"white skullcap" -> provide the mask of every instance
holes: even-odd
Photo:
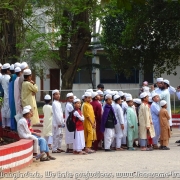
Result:
[[[112,95],[108,94],[105,96],[105,100],[110,99],[112,99]]]
[[[51,96],[47,94],[48,95],[45,95],[44,99],[47,100],[51,100]]]
[[[21,69],[22,70],[28,67],[28,64],[26,62],[22,62],[20,67]]]
[[[118,91],[114,91],[114,94],[117,95],[118,95]]]
[[[154,92],[154,93],[151,94],[152,99],[153,98],[158,95],[158,94]]]
[[[119,95],[115,95],[113,99],[114,99],[114,102],[117,98],[118,99],[121,97]]]
[[[99,95],[103,95],[103,92],[100,90],[97,91],[97,92]]]
[[[77,98],[76,99],[75,98],[73,102],[75,103],[78,102],[81,102],[81,100]]]
[[[84,100],[85,96],[86,95],[82,95],[82,100]]]
[[[10,68],[10,64],[9,63],[5,63],[2,67],[2,69],[9,69]]]
[[[0,62],[0,67],[2,67],[2,64]]]
[[[153,102],[152,99],[151,95],[149,98],[149,102]]]
[[[120,97],[124,96],[124,93],[122,91],[120,91],[118,92],[119,96],[122,96]]]
[[[157,82],[163,82],[163,78],[157,78]]]
[[[169,85],[170,85],[170,84],[169,80],[165,79],[164,78],[163,82]]]
[[[74,99],[77,99],[77,96],[74,95]]]
[[[53,95],[58,92],[60,91],[56,89],[52,91],[52,95]]]
[[[25,74],[23,75],[31,75],[32,73],[30,69],[25,69],[23,73]]]
[[[23,115],[29,113],[30,111],[30,110],[26,108],[22,110],[24,111],[22,113]]]
[[[14,64],[11,64],[10,69],[10,70],[14,70]]]
[[[87,89],[86,92],[91,92],[92,94],[93,90],[91,89]]]
[[[146,86],[144,87],[143,88],[144,92],[148,92],[150,89],[150,88]]]
[[[126,99],[126,101],[132,101],[133,100],[131,96],[128,96]]]
[[[20,72],[21,72],[21,68],[20,67],[16,67],[15,69],[15,73]]]
[[[161,107],[167,104],[168,103],[164,100],[162,100],[161,99],[160,104]]]
[[[92,92],[92,98],[94,98],[99,94],[97,92]]]
[[[148,82],[146,81],[143,82],[144,85],[148,85]]]
[[[125,95],[126,99],[127,97],[131,97],[132,99],[132,95],[128,93],[126,93]]]
[[[115,96],[115,91],[110,91],[109,94],[113,96],[114,94]]]
[[[92,97],[92,93],[90,92],[85,92],[84,96],[87,97]]]
[[[141,99],[146,97],[147,96],[149,95],[145,92],[144,92],[140,94],[140,97]]]
[[[14,64],[14,68],[19,67],[21,67],[21,63],[17,62]]]
[[[104,91],[104,95],[110,94],[112,92],[110,91],[112,90],[108,89]]]
[[[22,109],[27,109],[31,110],[33,108],[29,105],[26,106]]]
[[[134,101],[132,102],[135,102],[137,104],[141,104],[142,103],[141,99],[136,98],[132,100]]]
[[[72,92],[70,94],[69,92],[66,96],[67,98],[70,97],[74,96]]]

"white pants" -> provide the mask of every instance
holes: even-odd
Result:
[[[124,119],[124,127],[122,140],[122,144],[127,144],[126,140],[127,134],[127,121],[128,120]]]
[[[8,118],[2,117],[2,128],[9,127],[11,127],[11,123],[10,118]]]
[[[116,134],[115,135],[116,139],[115,137],[116,141],[116,148],[120,148],[121,147],[121,143],[123,136],[123,129],[122,131],[121,126],[118,122],[115,126],[115,132]]]
[[[51,144],[49,145],[53,144],[53,136],[44,136],[45,140],[46,140],[48,145]]]
[[[33,135],[28,135],[28,139],[32,139],[33,141],[33,153],[38,153],[39,146],[38,143],[38,138],[37,138]]]
[[[104,137],[104,148],[106,149],[110,149],[110,147],[114,139],[115,135],[115,129],[105,128]]]
[[[75,134],[75,138],[73,142],[73,150],[78,152],[82,151],[83,148],[84,150],[85,144],[84,131],[83,130],[81,131],[76,131]]]
[[[53,142],[52,151],[55,151],[59,148],[61,148],[61,145],[63,136],[62,132],[62,128],[57,127],[53,127]]]

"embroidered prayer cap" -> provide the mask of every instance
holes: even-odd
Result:
[[[97,90],[99,91],[95,91],[100,95],[103,95],[103,92],[101,90]]]
[[[84,96],[87,97],[92,97],[92,93],[90,92],[85,92]]]
[[[84,100],[85,96],[86,95],[82,95],[82,100]]]
[[[152,99],[151,95],[149,98],[149,102],[153,102]]]
[[[169,80],[165,79],[164,78],[163,82],[169,85],[170,85],[170,84]]]
[[[22,113],[23,115],[29,113],[30,111],[30,110],[26,108],[22,110],[24,111]]]
[[[21,63],[17,62],[14,64],[14,68],[19,67],[21,67]]]
[[[25,69],[23,73],[25,74],[23,75],[31,75],[32,73],[30,69]]]
[[[113,99],[114,99],[114,102],[117,98],[118,99],[121,97],[119,95],[115,95]]]
[[[144,92],[140,94],[140,97],[141,99],[146,97],[147,96],[149,95],[145,92]]]
[[[31,110],[33,108],[29,105],[26,106],[22,109],[27,109]]]
[[[112,99],[112,95],[108,94],[105,96],[105,100],[110,99]]]
[[[141,99],[136,98],[132,100],[134,101],[132,102],[135,102],[137,104],[141,104],[142,103]]]
[[[77,98],[76,99],[75,98],[73,102],[75,103],[78,102],[81,102],[81,100]]]
[[[161,99],[160,104],[161,107],[167,104],[168,103],[164,100],[162,100]]]
[[[87,89],[86,92],[91,92],[92,94],[93,90],[91,89]]]
[[[0,62],[0,67],[1,69],[2,65]]]
[[[128,96],[126,99],[126,101],[132,101],[133,100],[131,96]]]
[[[56,89],[52,91],[52,95],[54,95],[54,94],[59,92],[60,91]]]
[[[47,100],[51,100],[51,96],[48,94],[46,95],[45,95],[44,99]]]
[[[15,73],[20,72],[21,72],[21,68],[20,67],[16,67],[15,69]]]
[[[10,70],[14,70],[14,64],[11,64],[10,69]]]
[[[26,62],[22,62],[20,67],[21,69],[22,70],[28,67],[28,64]]]
[[[69,93],[65,96],[68,98],[69,97],[73,97],[74,96],[72,92],[70,93]]]
[[[92,94],[92,98],[94,98],[99,94],[97,92],[93,92]]]
[[[152,99],[153,98],[156,96],[158,96],[158,94],[154,92],[151,94]]]
[[[163,82],[163,78],[160,77],[160,78],[155,79],[158,81],[156,82]]]
[[[121,97],[125,95],[124,94],[123,91],[119,91],[118,93],[120,97],[121,95]]]
[[[10,64],[9,63],[5,63],[2,67],[2,69],[9,69],[10,68]]]
[[[144,85],[148,85],[148,82],[146,81],[143,82]]]

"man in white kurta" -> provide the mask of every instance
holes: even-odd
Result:
[[[67,146],[67,153],[73,150],[74,133],[75,132],[69,132],[66,126],[65,127],[65,142]],[[73,111],[74,110],[72,102],[73,102],[74,97],[73,93],[69,93],[65,96],[67,97],[67,102],[65,106],[65,123],[68,117],[69,117],[69,113]]]
[[[15,74],[16,72],[17,77],[14,83],[14,96],[15,102],[16,114],[21,114],[22,112],[21,97],[19,85],[19,79],[21,75],[21,71],[20,67],[16,67],[15,70]]]
[[[6,63],[7,64],[4,64],[2,68],[5,72],[5,73],[1,78],[1,84],[4,91],[4,95],[3,104],[1,111],[2,121],[2,126],[3,128],[8,127],[12,126],[11,125],[10,118],[11,112],[10,114],[9,99],[9,88],[10,72],[9,67],[10,69],[10,64]]]

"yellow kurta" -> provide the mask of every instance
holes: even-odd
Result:
[[[91,120],[93,124],[95,121],[95,117],[92,105],[90,103],[84,102],[83,107],[83,114],[85,119],[84,120],[84,130],[85,140],[86,142],[91,141],[97,140],[96,139],[96,133],[95,129],[93,129],[91,124],[87,118],[89,117]]]
[[[31,119],[31,125],[32,125],[36,124],[40,122],[39,119],[38,111],[36,102],[35,95],[31,94],[33,93],[37,93],[38,92],[38,88],[36,84],[33,85],[33,84],[27,81],[25,81],[22,83],[21,96],[22,106],[24,107],[28,105],[30,105],[32,109],[33,113],[33,117]]]

